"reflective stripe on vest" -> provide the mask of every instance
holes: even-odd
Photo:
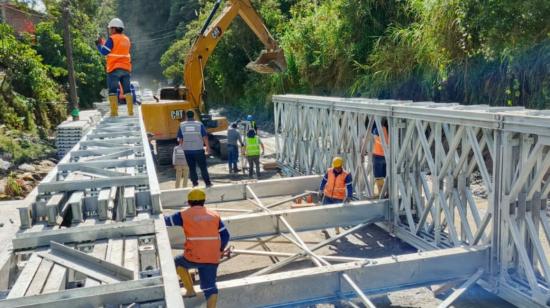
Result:
[[[132,67],[131,63],[131,59],[130,52],[131,44],[129,39],[126,35],[122,34],[115,34],[110,37],[113,43],[113,47],[110,53],[106,56],[107,60],[106,71],[109,73],[117,69],[122,69],[131,72]]]
[[[201,263],[218,264],[221,256],[221,241],[219,233],[220,218],[219,214],[202,206],[194,206],[180,213],[183,223],[183,230],[186,240],[184,246],[184,257],[189,261],[197,263]]]
[[[324,193],[327,197],[334,199],[340,200],[344,200],[346,196],[346,186],[345,179],[349,173],[343,171],[336,176],[334,173],[333,168],[329,168],[327,172],[328,176],[327,182],[325,186]]]
[[[197,150],[202,150],[204,145],[203,137],[201,133],[202,123],[195,121],[185,121],[180,124],[180,129],[182,133],[183,137],[183,146],[184,150],[188,151]]]
[[[378,130],[378,135],[374,137],[373,152],[374,155],[380,156],[384,156],[384,149],[382,145],[381,136],[380,138],[380,133]],[[385,127],[383,127],[383,131],[386,142],[389,143],[389,140],[387,130]]]
[[[260,147],[259,138],[260,137],[256,136],[253,138],[246,138],[246,155],[249,156],[259,156],[260,154]]]

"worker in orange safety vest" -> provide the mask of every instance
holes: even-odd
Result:
[[[108,25],[110,37],[106,41],[100,37],[96,40],[97,48],[102,55],[106,56],[106,61],[107,83],[109,91],[109,101],[111,109],[111,116],[118,116],[118,106],[117,89],[120,81],[126,102],[129,117],[133,115],[133,97],[131,91],[130,75],[132,68],[130,51],[131,45],[130,39],[123,33],[124,25],[122,21],[118,18],[113,18]]]
[[[201,189],[192,189],[188,194],[188,201],[190,208],[164,218],[166,226],[181,226],[185,235],[184,254],[180,255],[175,258],[176,270],[186,290],[186,297],[191,297],[196,295],[193,285],[192,279],[188,271],[191,268],[197,268],[199,273],[200,281],[200,287],[204,294],[207,301],[207,308],[212,308],[216,307],[218,292],[216,284],[217,269],[223,252],[229,241],[230,236],[221,219],[218,213],[204,207],[206,197],[205,192]]]
[[[323,200],[322,204],[331,204],[349,202],[351,199],[353,194],[352,181],[352,177],[350,173],[346,172],[343,168],[343,159],[340,157],[335,157],[332,162],[332,168],[328,169],[322,180],[319,188],[321,199]]]
[[[380,135],[380,130],[374,125],[372,129],[372,134],[374,137],[373,148],[372,152],[373,156],[373,170],[377,192],[374,196],[377,197],[381,194],[383,189],[386,175],[386,166],[385,153]],[[382,130],[386,143],[389,144],[389,140],[387,128],[388,124],[386,119],[383,119],[381,125],[382,123]]]

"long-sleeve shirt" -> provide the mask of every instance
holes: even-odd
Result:
[[[219,231],[221,243],[220,251],[224,251],[229,241],[230,237],[230,235],[223,222],[223,221],[220,220],[219,227]],[[183,220],[179,211],[169,216],[165,216],[164,218],[166,226],[183,226]]]
[[[351,173],[348,173],[348,174],[345,179],[346,189],[346,198],[352,198],[353,194],[352,178]],[[321,182],[319,190],[324,191],[326,185],[328,180],[328,171],[324,176]],[[337,174],[335,170],[334,169],[333,171],[336,176]]]
[[[113,47],[113,42],[111,38],[108,38],[106,42],[103,44],[98,44],[97,47],[98,51],[104,56],[108,55],[111,51]]]

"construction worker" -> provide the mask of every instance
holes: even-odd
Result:
[[[242,148],[244,145],[241,135],[237,127],[237,123],[232,123],[230,127],[227,132],[227,143],[228,159],[228,163],[229,173],[237,173],[239,170],[237,165],[239,156],[239,150],[238,143]]]
[[[178,145],[174,147],[172,160],[176,175],[175,189],[182,187],[180,185],[183,180],[183,188],[187,187],[189,170],[186,158],[184,149],[182,145]]]
[[[252,178],[253,176],[254,164],[256,168],[257,179],[260,177],[260,153],[262,156],[265,152],[264,146],[259,137],[254,129],[250,128],[247,134],[247,138],[246,138],[244,147],[246,156],[248,161],[249,171],[249,177]],[[259,151],[261,146],[261,152]]]
[[[349,202],[351,199],[353,194],[352,181],[352,177],[350,173],[346,172],[343,168],[343,157],[334,157],[332,164],[332,168],[328,169],[321,182],[319,190],[321,199],[323,204],[331,204]]]
[[[372,152],[373,156],[373,170],[377,191],[374,195],[374,197],[379,197],[382,192],[386,175],[386,165],[385,154],[380,135],[380,132],[375,124],[372,129],[372,134],[374,137],[373,148]],[[387,129],[388,126],[387,119],[383,119],[381,125],[382,123],[382,129],[386,142],[389,143],[389,139]]]
[[[190,208],[164,218],[166,226],[181,226],[186,239],[184,245],[184,254],[175,257],[176,271],[181,280],[186,291],[185,297],[191,297],[196,295],[193,286],[193,281],[187,269],[194,268],[198,269],[200,280],[200,287],[204,294],[207,301],[207,308],[211,308],[216,307],[218,292],[216,284],[217,268],[223,252],[229,241],[230,236],[221,219],[218,213],[204,207],[205,200],[206,196],[204,191],[200,189],[193,189],[188,194],[188,201]]]
[[[248,125],[247,130],[252,129],[257,133],[257,126],[256,122],[251,114],[247,115],[246,120]]]
[[[177,136],[178,144],[182,145],[184,149],[190,174],[190,178],[194,187],[198,186],[198,177],[196,169],[198,165],[201,171],[201,175],[207,188],[212,186],[208,171],[205,151],[204,147],[206,146],[206,153],[210,154],[210,149],[207,132],[205,126],[200,122],[194,120],[194,112],[191,110],[186,111],[187,121],[181,122],[180,125]]]
[[[106,41],[101,37],[96,40],[96,44],[99,51],[102,55],[106,56],[106,63],[107,81],[109,92],[109,101],[111,109],[111,116],[118,116],[118,109],[117,88],[120,81],[126,100],[128,113],[129,117],[133,115],[133,99],[130,87],[130,75],[132,67],[130,53],[131,43],[129,38],[123,34],[124,26],[123,22],[118,18],[113,18],[108,25],[110,37]]]

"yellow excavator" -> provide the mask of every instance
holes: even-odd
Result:
[[[265,46],[257,59],[245,66],[249,69],[259,73],[274,73],[286,70],[286,62],[283,51],[271,35],[260,17],[249,0],[229,0],[222,13],[213,21],[215,15],[221,4],[221,0],[217,0],[213,8],[186,58],[184,69],[184,86],[175,88],[171,87],[161,89],[159,102],[143,102],[141,108],[142,115],[147,132],[152,134],[153,138],[156,142],[157,160],[160,165],[171,164],[172,151],[180,124],[184,118],[186,110],[194,110],[196,114],[200,114],[200,119],[206,127],[209,134],[226,130],[229,126],[226,117],[214,117],[207,113],[204,101],[205,92],[204,75],[204,68],[210,56],[223,35],[237,15],[241,17]],[[219,143],[216,138],[210,137],[214,148],[219,148]]]

